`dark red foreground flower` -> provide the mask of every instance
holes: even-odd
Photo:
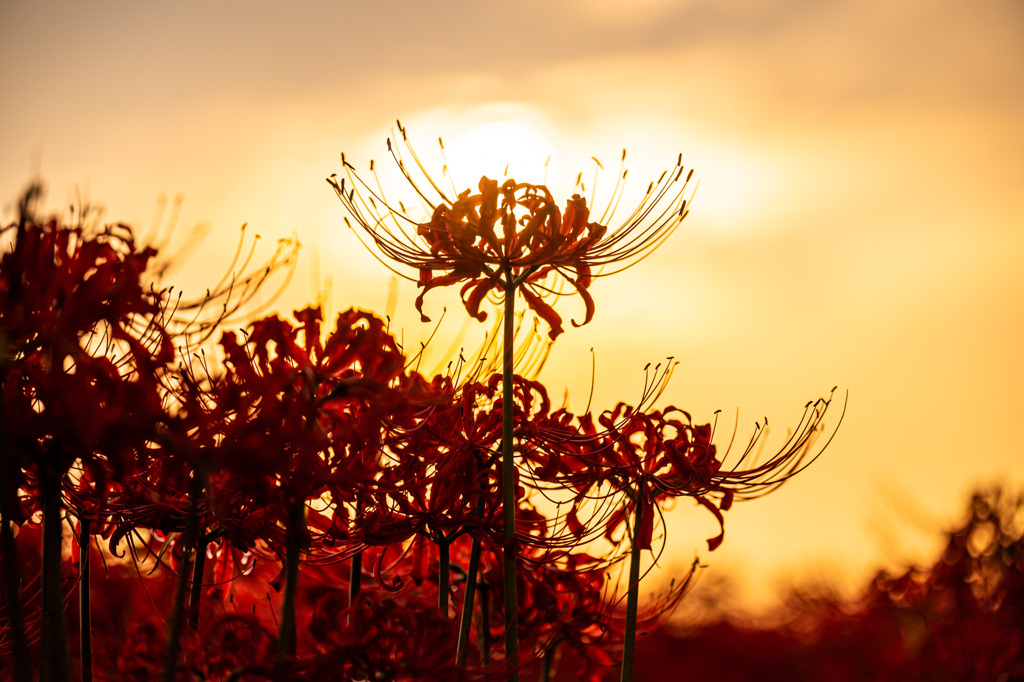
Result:
[[[130,229],[121,225],[100,227],[51,219],[37,220],[30,208],[41,189],[35,186],[22,199],[18,223],[0,228],[0,459],[0,545],[7,556],[14,556],[12,523],[25,521],[19,490],[30,492],[43,517],[40,678],[67,678],[70,674],[62,589],[62,537],[65,477],[77,463],[94,485],[94,497],[101,506],[112,481],[123,477],[145,453],[169,417],[163,409],[161,379],[174,355],[172,342],[162,323],[166,315],[164,295],[145,286],[144,274],[155,251],[138,247]],[[14,646],[16,677],[26,679],[24,623],[17,605],[19,590],[11,572],[4,571],[5,591],[10,601],[8,630]]]

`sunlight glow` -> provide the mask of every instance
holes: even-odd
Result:
[[[543,182],[548,169],[546,163],[555,152],[546,119],[531,107],[516,103],[496,103],[457,113],[450,117],[449,133],[443,137],[445,158],[455,184],[460,190],[469,187],[475,189],[481,176],[485,175],[492,178],[512,177],[533,182]]]
[[[654,115],[633,119],[619,117],[585,132],[587,138],[602,142],[601,149],[590,149],[588,154],[596,154],[607,170],[600,179],[596,204],[600,205],[601,190],[614,182],[616,154],[623,146],[627,149],[626,167],[629,171],[629,183],[624,195],[625,205],[639,200],[646,186],[644,178],[655,178],[675,161],[675,154],[681,153],[684,166],[694,169],[694,192],[690,207],[691,213],[683,229],[690,234],[701,232],[721,238],[730,239],[779,227],[778,216],[790,208],[780,203],[779,197],[784,195],[786,174],[791,171],[784,152],[756,141],[738,141],[725,138],[714,131],[691,121],[674,121]],[[594,181],[590,171],[584,170],[584,180]]]
[[[475,182],[483,175],[494,178],[521,176],[525,179],[543,177],[545,170],[545,162],[549,155],[549,143],[538,129],[522,121],[496,120],[473,127],[446,145],[445,153],[458,186],[470,183],[475,187]]]

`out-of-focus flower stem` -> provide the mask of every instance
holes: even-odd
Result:
[[[8,629],[12,650],[14,682],[31,682],[19,586],[17,548],[12,525],[16,506],[16,491],[6,484],[0,491],[0,553],[3,557],[3,577],[8,618]],[[0,412],[0,455],[0,464],[6,468],[13,460],[6,451],[3,430],[3,416]],[[15,481],[13,473],[6,481]]]
[[[477,592],[479,593],[480,613],[479,637],[480,659],[480,666],[486,666],[490,661],[491,636],[490,625],[490,605],[488,597],[489,583],[485,582],[477,584]]]
[[[207,549],[210,537],[205,534],[198,539],[196,545],[193,575],[189,603],[189,614],[188,621],[190,630],[194,632],[198,631],[204,574]]]
[[[92,682],[93,677],[92,664],[92,649],[90,565],[91,520],[82,516],[80,520],[79,537],[79,596],[80,648],[81,678],[82,682]]]
[[[557,654],[559,642],[555,641],[544,652],[542,660],[542,666],[540,678],[540,682],[551,682],[555,671],[555,658]]]
[[[636,626],[638,607],[640,556],[641,551],[638,540],[639,530],[643,521],[642,502],[639,491],[634,494],[634,517],[630,535],[631,545],[629,572],[629,584],[627,597],[626,616],[622,657],[621,682],[632,682],[635,650]]]
[[[61,476],[47,462],[41,462],[39,468],[39,488],[43,514],[42,558],[42,604],[41,619],[40,682],[71,682],[71,670],[63,597],[62,552],[62,510]]]
[[[517,583],[517,558],[515,548],[515,516],[516,502],[514,452],[513,446],[514,416],[513,368],[514,304],[517,285],[514,281],[511,268],[507,266],[505,274],[504,301],[502,408],[502,489],[503,511],[503,565],[505,652],[506,675],[508,682],[519,682],[518,612]]]
[[[288,659],[295,657],[296,647],[296,596],[302,531],[306,523],[306,513],[305,500],[290,501],[287,511],[285,571],[285,581],[280,628],[277,667],[284,670]]]
[[[470,553],[469,564],[467,569],[465,589],[456,654],[456,665],[465,666],[468,656],[468,645],[474,611],[477,582],[477,575],[479,570],[482,528],[473,538]],[[482,518],[485,505],[483,498],[479,497],[477,501],[477,510]],[[481,650],[481,657],[485,654]]]
[[[354,607],[357,599],[361,591],[362,582],[363,560],[363,551],[361,550],[352,555],[350,562],[350,568],[348,598],[349,608]],[[361,504],[356,504],[356,516],[358,517],[362,509]],[[348,619],[351,623],[351,614]]]
[[[361,591],[362,575],[362,564],[363,554],[361,550],[352,556],[350,562],[350,576],[348,598],[349,596],[349,607],[354,606],[356,600]]]
[[[438,607],[442,617],[446,620],[449,618],[449,604],[450,572],[450,543],[443,535],[437,543],[439,555],[438,566],[439,573],[438,580]]]
[[[472,543],[469,566],[467,572],[464,600],[461,616],[459,637],[457,642],[456,665],[465,666],[468,656],[468,643],[475,606],[476,586],[476,579],[479,568],[480,550],[480,538],[474,538]]]
[[[192,554],[196,544],[198,521],[198,498],[202,493],[202,485],[198,472],[194,472],[190,483],[188,497],[189,501],[183,537],[182,561],[170,619],[170,631],[167,649],[167,658],[162,682],[174,682],[177,678],[177,671],[181,649],[181,636],[185,619],[185,597],[192,564]]]

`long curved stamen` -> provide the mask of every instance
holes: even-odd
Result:
[[[578,293],[588,308],[582,326],[593,317],[593,303],[588,290],[594,278],[614,274],[634,265],[660,246],[687,215],[688,189],[693,171],[685,172],[680,155],[674,168],[661,174],[618,227],[607,226],[621,205],[628,173],[623,152],[613,188],[598,222],[592,222],[587,200],[576,194],[561,212],[545,185],[507,180],[501,184],[483,177],[477,193],[466,190],[453,199],[432,177],[408,140],[407,130],[397,121],[400,143],[388,139],[388,150],[407,184],[432,215],[425,223],[410,217],[402,203],[389,202],[371,163],[376,188],[364,181],[342,155],[345,179],[327,178],[355,224],[353,228],[362,243],[394,272],[399,272],[393,264],[417,270],[421,293],[416,305],[420,312],[424,295],[432,288],[462,284],[466,307],[472,316],[485,319],[478,302],[491,293],[504,294],[487,282],[508,271],[531,308],[549,323],[552,340],[562,332],[561,315],[540,296],[540,292]],[[593,206],[598,173],[604,168],[595,157],[595,178],[588,201]],[[454,189],[447,162],[441,174]],[[444,142],[439,138],[438,144],[444,156]],[[576,178],[581,193],[587,190]]]

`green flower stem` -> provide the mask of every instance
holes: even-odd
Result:
[[[61,475],[44,464],[39,467],[39,488],[43,514],[42,560],[42,586],[40,666],[39,682],[71,682],[70,656],[67,645],[67,633],[63,599],[62,550],[62,515]]]
[[[189,616],[188,620],[190,630],[194,632],[198,630],[203,585],[205,570],[206,553],[209,542],[208,537],[204,536],[197,543],[195,553],[195,560],[189,603]]]
[[[17,549],[12,525],[16,506],[15,493],[6,489],[0,492],[2,508],[0,510],[0,553],[3,557],[3,580],[8,619],[8,631],[12,649],[14,682],[30,682],[31,679],[20,595],[20,583],[18,570]],[[0,455],[5,463],[12,461],[5,452]],[[7,481],[16,480],[12,475]],[[0,435],[0,443],[3,443],[2,433]]]
[[[643,520],[642,502],[638,493],[634,499],[634,518],[631,530],[631,548],[629,572],[629,584],[626,611],[626,618],[622,657],[621,682],[632,682],[634,664],[639,585],[640,559],[641,551],[638,544],[638,533]]]
[[[286,546],[285,567],[286,573],[279,638],[279,643],[277,665],[278,669],[284,669],[288,659],[295,657],[296,647],[296,597],[302,534],[306,521],[304,500],[289,502],[286,525]]]
[[[188,498],[188,506],[183,537],[183,550],[182,561],[170,619],[170,631],[167,650],[167,658],[163,676],[163,682],[174,682],[177,677],[177,671],[181,650],[181,638],[185,617],[185,595],[191,572],[192,556],[196,543],[198,520],[198,498],[202,491],[198,472],[194,472],[190,484]]]
[[[30,682],[30,676],[26,642],[19,589],[18,563],[16,559],[16,546],[9,514],[5,511],[0,528],[0,552],[4,558],[3,567],[6,602],[14,668],[14,679],[18,682]]]
[[[354,606],[357,598],[361,591],[362,575],[362,566],[363,552],[359,551],[351,557],[350,564],[350,578],[348,595],[349,599],[349,606]]]
[[[350,607],[354,606],[361,591],[363,564],[363,551],[361,550],[353,555],[350,560],[350,571],[348,597]],[[356,515],[359,516],[363,506],[357,502],[356,509]],[[351,614],[348,621],[351,622]]]
[[[90,558],[91,522],[88,518],[80,518],[79,542],[80,561],[79,568],[79,598],[80,648],[81,678],[82,682],[91,682],[93,678],[92,661],[91,615]]]
[[[480,605],[479,614],[480,619],[479,630],[480,665],[484,667],[488,665],[490,661],[491,636],[490,625],[490,604],[488,598],[489,585],[485,582],[477,584],[477,590],[479,593],[479,601]]]
[[[468,656],[468,644],[473,616],[481,549],[482,528],[473,538],[471,546],[469,564],[466,575],[465,593],[461,615],[459,634],[456,653],[456,664],[461,667],[466,664]],[[482,517],[484,510],[484,502],[482,497],[477,499],[477,509]]]
[[[559,642],[555,641],[544,652],[542,660],[542,665],[540,678],[540,682],[551,682],[556,671],[555,661],[559,646]]]
[[[438,581],[438,607],[442,617],[446,620],[449,618],[450,567],[450,544],[447,539],[442,536],[437,543],[439,553],[438,568],[439,572]]]
[[[506,677],[509,682],[519,682],[518,606],[517,593],[517,558],[515,548],[515,522],[516,498],[513,451],[514,409],[513,364],[514,301],[517,286],[513,282],[511,269],[507,269],[504,292],[503,380],[502,385],[502,452],[503,562],[505,652]]]

